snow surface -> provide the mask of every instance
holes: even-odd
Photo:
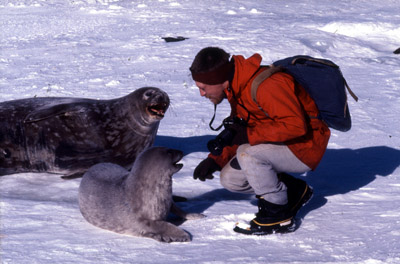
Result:
[[[29,173],[0,177],[1,237],[1,263],[298,263],[400,263],[400,118],[400,55],[392,54],[400,45],[400,5],[398,0],[356,0],[352,1],[312,0],[229,1],[195,0],[0,0],[0,101],[39,96],[66,96],[108,99],[122,96],[142,86],[158,86],[170,95],[172,104],[160,126],[156,144],[182,149],[185,153],[183,169],[174,176],[174,193],[189,198],[188,202],[179,204],[185,210],[207,214],[206,219],[183,222],[180,226],[192,234],[193,242],[164,244],[150,239],[125,236],[99,229],[86,222],[79,212],[76,193],[81,179],[63,181],[57,175]],[[346,133],[333,131],[325,157],[316,171],[301,176],[315,189],[314,198],[298,213],[302,221],[299,229],[292,234],[257,237],[241,235],[231,231],[235,223],[250,220],[257,209],[254,196],[230,193],[222,188],[218,179],[202,182],[192,180],[192,171],[207,154],[205,143],[216,134],[207,128],[214,108],[209,101],[201,97],[190,76],[188,69],[196,53],[205,46],[220,46],[232,54],[241,54],[248,57],[257,52],[262,54],[265,65],[288,56],[303,54],[330,59],[339,64],[350,86],[360,99],[358,103],[349,98],[353,129]],[[224,103],[218,107],[217,123],[229,114],[229,104]],[[184,41],[167,43],[160,37],[182,36],[190,38]]]

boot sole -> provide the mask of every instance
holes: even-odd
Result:
[[[266,225],[259,225],[253,220],[257,225],[257,228],[252,227],[241,224],[238,223],[233,230],[238,233],[249,235],[256,235],[260,236],[263,235],[267,235],[279,233],[284,234],[282,233],[287,233],[294,232],[296,229],[296,224],[293,218],[290,219],[282,222],[278,224]]]

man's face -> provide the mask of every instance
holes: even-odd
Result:
[[[199,89],[200,93],[200,95],[207,98],[214,104],[219,104],[226,96],[224,92],[224,89],[228,88],[229,84],[229,80],[221,84],[211,85],[206,84],[199,82],[195,81],[196,85]]]

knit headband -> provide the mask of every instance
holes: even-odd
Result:
[[[205,72],[193,73],[192,71],[192,77],[194,81],[200,82],[205,84],[212,85],[221,84],[230,79],[232,72],[234,68],[234,63],[232,62],[228,62],[211,71]]]

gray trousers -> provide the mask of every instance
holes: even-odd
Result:
[[[257,194],[264,197],[264,199],[272,203],[282,205],[287,203],[287,189],[284,183],[278,180],[277,173],[281,172],[294,173],[303,173],[311,170],[310,168],[298,159],[289,149],[285,144],[260,144],[252,146],[248,144],[242,144],[237,150],[236,156],[223,168],[220,174],[220,180],[222,185],[227,189],[233,192]],[[234,159],[237,158],[237,164]]]

